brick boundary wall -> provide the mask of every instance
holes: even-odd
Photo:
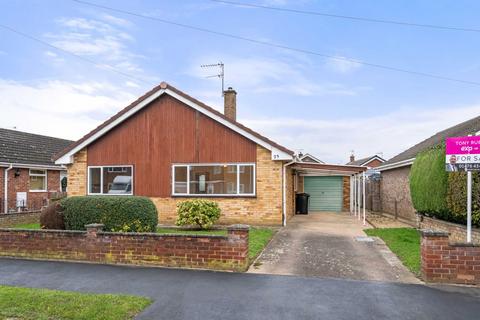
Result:
[[[449,234],[449,241],[457,243],[461,243],[466,241],[466,232],[467,234],[466,226],[464,225],[453,223],[420,215],[418,217],[419,225],[419,229],[437,230],[445,232]],[[480,229],[476,228],[472,228],[472,242],[476,244],[480,244]]]
[[[427,282],[435,282],[461,284],[480,285],[480,245],[460,243],[449,243],[449,235],[447,232],[428,230],[421,230],[421,268],[423,280]]]
[[[191,235],[144,233],[119,233],[102,231],[103,225],[97,224],[87,225],[87,231],[57,230],[40,230],[0,229],[0,256],[36,259],[78,261],[108,264],[120,264],[213,269],[236,271],[245,271],[248,265],[249,227],[244,225],[235,225],[227,227],[227,236],[215,235]]]
[[[6,214],[2,213],[0,215],[0,228],[8,228],[13,227],[17,225],[22,224],[39,223],[40,219],[40,216],[41,212],[39,211],[35,211],[33,212],[10,213]]]

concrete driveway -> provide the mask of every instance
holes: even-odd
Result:
[[[362,223],[348,213],[321,212],[295,216],[278,232],[262,254],[247,272],[254,273],[307,276],[340,278],[349,279],[387,281],[413,283],[421,283],[418,279],[404,267],[398,259],[379,238],[372,242],[366,241],[366,234],[362,231],[370,226],[363,227]]]

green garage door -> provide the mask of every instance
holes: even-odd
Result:
[[[304,177],[304,192],[310,194],[309,211],[335,211],[339,212],[342,210],[343,178],[340,176],[327,176],[323,177]]]

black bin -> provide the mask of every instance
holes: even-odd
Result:
[[[308,214],[308,209],[309,199],[310,195],[307,193],[300,193],[296,194],[296,214]]]

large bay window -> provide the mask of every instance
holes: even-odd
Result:
[[[255,164],[179,164],[173,165],[172,172],[173,183],[172,184],[172,195],[178,195],[207,196],[255,196]]]
[[[43,170],[31,169],[29,171],[29,181],[30,185],[29,190],[35,192],[43,192],[47,191],[47,170]]]
[[[133,166],[90,166],[88,169],[88,194],[93,195],[133,195]]]

